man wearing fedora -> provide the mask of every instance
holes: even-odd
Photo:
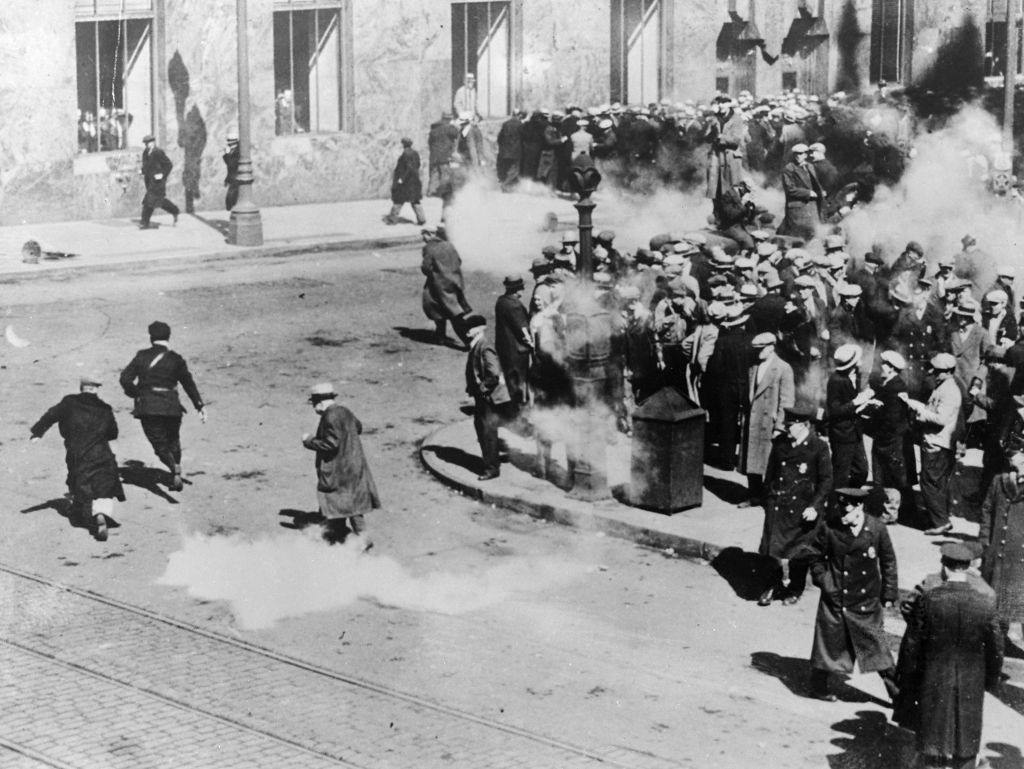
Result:
[[[873,393],[870,404],[873,408],[870,423],[870,434],[872,438],[871,463],[871,475],[874,484],[888,490],[894,490],[900,494],[904,513],[901,517],[904,523],[910,523],[914,509],[912,485],[916,480],[916,463],[907,406],[904,400],[907,390],[906,384],[902,377],[907,365],[903,356],[894,351],[883,351],[879,357],[880,374],[873,384]]]
[[[827,433],[832,454],[833,482],[837,487],[860,486],[866,482],[868,475],[868,466],[863,437],[861,414],[867,406],[873,394],[871,388],[861,388],[859,369],[862,357],[862,348],[855,344],[844,344],[837,348],[833,356],[835,368],[826,385],[826,405]]]
[[[421,271],[426,278],[421,297],[423,311],[435,324],[436,341],[440,344],[447,344],[447,326],[450,321],[453,329],[462,341],[466,341],[462,328],[462,318],[472,310],[464,294],[464,280],[461,269],[461,258],[455,247],[447,238],[446,228],[441,224],[435,229],[424,229],[422,233],[424,241],[422,253]]]
[[[141,158],[141,173],[143,177],[146,191],[142,204],[140,229],[151,229],[150,219],[156,208],[162,208],[173,216],[173,224],[177,223],[180,211],[176,205],[166,198],[166,188],[167,180],[173,165],[164,151],[156,146],[155,137],[151,134],[143,137],[144,149]]]
[[[56,423],[66,447],[67,483],[72,501],[72,518],[89,522],[96,540],[103,541],[107,539],[108,519],[112,512],[114,500],[124,501],[125,497],[118,472],[117,462],[108,442],[118,438],[118,428],[111,407],[98,397],[99,378],[84,375],[80,378],[79,393],[65,396],[58,404],[49,409],[30,429],[32,443],[37,441]]]
[[[205,405],[185,360],[181,355],[169,348],[170,326],[162,321],[154,321],[148,328],[151,346],[138,351],[132,360],[120,374],[120,385],[127,396],[134,399],[133,416],[140,420],[144,432],[158,458],[170,471],[169,489],[176,491],[184,490],[181,463],[180,426],[185,409],[180,402],[177,387],[180,383],[204,424],[207,418]]]
[[[778,229],[778,234],[796,237],[806,240],[813,239],[821,222],[821,210],[824,194],[813,167],[808,161],[809,148],[801,142],[792,147],[792,161],[786,164],[782,172],[782,182],[785,195],[785,216]]]
[[[528,401],[528,379],[533,342],[529,329],[530,319],[521,299],[525,287],[523,279],[519,275],[505,276],[503,283],[505,291],[503,295],[497,299],[495,307],[495,343],[497,355],[504,374],[512,404],[510,410],[515,412],[512,416],[518,416],[518,413]]]
[[[485,481],[497,478],[500,473],[500,453],[498,429],[504,418],[506,409],[511,400],[496,352],[486,339],[486,321],[481,315],[471,315],[466,318],[465,324],[470,346],[465,369],[466,391],[474,400],[474,426],[481,450],[483,471],[477,480]]]
[[[761,504],[763,479],[774,440],[784,432],[784,419],[785,409],[793,406],[795,399],[794,375],[791,367],[776,354],[777,336],[771,332],[761,332],[752,339],[752,346],[757,354],[757,359],[750,371],[749,409],[744,420],[743,439],[739,470],[747,476],[749,499],[738,506],[743,507]]]
[[[227,148],[222,158],[226,168],[226,175],[224,184],[226,188],[225,205],[226,210],[230,212],[237,202],[239,193],[238,170],[240,159],[239,138],[237,132],[232,131],[227,134]]]
[[[338,403],[334,386],[328,382],[321,382],[311,388],[309,401],[320,418],[316,434],[303,433],[301,440],[303,447],[316,452],[317,494],[319,511],[324,520],[324,539],[332,544],[344,542],[349,535],[360,537],[364,551],[372,547],[372,542],[365,534],[365,514],[381,507],[376,486],[361,445],[362,424],[348,409]]]

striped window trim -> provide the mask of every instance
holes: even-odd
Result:
[[[151,17],[155,14],[154,0],[75,0],[75,20],[86,21],[105,20],[122,18],[143,17]]]

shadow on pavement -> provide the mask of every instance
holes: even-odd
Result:
[[[92,523],[88,518],[75,514],[71,500],[67,497],[59,497],[19,510],[23,514],[51,510],[57,512],[73,528],[92,531]],[[119,528],[120,524],[109,515],[105,515],[108,528]]]
[[[323,516],[319,511],[315,512],[304,511],[295,509],[280,509],[278,515],[281,517],[292,519],[279,521],[280,526],[288,529],[297,530],[302,530],[310,526],[322,524],[325,520]]]
[[[751,666],[754,670],[779,679],[792,694],[801,697],[810,697],[810,664],[807,658],[785,657],[775,652],[759,651],[751,654]],[[835,694],[840,701],[861,703],[870,702],[882,704],[886,703],[846,683],[836,676],[830,676],[829,691]],[[879,764],[880,767],[888,764]]]
[[[736,504],[748,498],[748,491],[743,485],[726,479],[714,477],[705,474],[703,479],[704,487],[709,493],[713,494],[725,502],[732,504]]]
[[[119,468],[122,483],[143,489],[173,504],[178,504],[177,500],[166,492],[160,485],[167,480],[167,471],[148,467],[143,462],[136,460],[127,460],[124,465]]]
[[[999,701],[1019,714],[1024,716],[1024,689],[1013,685],[1004,680],[995,695]]]
[[[913,733],[890,724],[885,714],[877,711],[858,711],[853,718],[845,719],[832,724],[832,729],[842,734],[830,740],[832,744],[844,752],[827,756],[831,769],[862,769],[866,767],[895,767],[910,766],[915,753]]]
[[[780,567],[774,559],[757,553],[747,552],[738,547],[727,547],[712,560],[711,565],[720,576],[725,579],[738,597],[750,601],[755,600],[779,578]]]
[[[198,221],[207,226],[215,230],[227,240],[229,234],[230,222],[225,220],[206,218],[194,213],[190,214]]]
[[[422,451],[428,451],[436,455],[441,461],[459,466],[475,474],[482,474],[485,469],[481,458],[466,452],[460,448],[435,445],[427,445],[422,448]]]
[[[419,328],[413,328],[401,326],[396,326],[392,329],[397,331],[401,337],[417,343],[447,348],[463,352],[467,351],[466,347],[457,341],[447,336],[442,340],[438,338],[434,330]]]
[[[992,769],[1024,769],[1024,758],[1019,748],[1008,744],[995,742],[986,744],[984,749],[997,753],[997,756],[988,757],[988,766]]]

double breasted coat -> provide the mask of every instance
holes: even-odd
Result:
[[[117,438],[118,430],[112,408],[94,393],[77,393],[65,397],[56,405],[49,409],[31,428],[31,436],[40,438],[52,425],[57,424],[66,447],[67,485],[76,500],[81,502],[109,498],[125,500],[115,457],[108,442]]]
[[[837,518],[819,523],[807,548],[813,580],[821,590],[810,663],[815,670],[851,673],[855,659],[862,673],[893,668],[894,662],[886,644],[883,626],[882,603],[897,601],[898,587],[896,555],[885,524],[873,516],[866,516],[861,531],[856,535]]]
[[[1001,622],[1024,622],[1024,486],[1013,473],[1005,473],[992,480],[982,508],[979,536],[979,541],[986,546],[982,567],[982,575],[995,591],[997,611]]]
[[[823,191],[810,164],[799,165],[791,162],[784,167],[782,174],[782,182],[785,195],[785,216],[778,230],[778,234],[794,236],[808,240],[814,237],[821,220],[821,211]]]
[[[316,452],[317,493],[321,514],[328,519],[351,517],[364,514],[381,506],[376,486],[364,454],[359,437],[362,431],[361,422],[346,408],[336,403],[326,408],[321,415],[316,434],[302,442],[305,447]]]
[[[740,472],[764,476],[776,431],[781,431],[784,417],[784,410],[794,404],[795,395],[794,374],[790,365],[774,355],[766,364],[758,381],[758,364],[750,368],[750,408],[744,425],[743,438],[744,449],[740,456]]]
[[[453,245],[445,240],[431,240],[424,245],[422,253],[421,272],[425,275],[426,279],[422,294],[422,306],[427,317],[435,322],[460,317],[472,310],[464,295],[464,280],[461,270],[461,258]]]
[[[832,468],[829,448],[812,427],[803,441],[795,445],[786,437],[774,441],[765,473],[765,518],[759,553],[778,559],[794,558],[805,552],[805,545],[815,531],[815,522],[803,521],[802,513],[811,506],[818,512],[818,519],[825,513],[827,496],[832,486]]]

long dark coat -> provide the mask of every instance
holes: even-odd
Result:
[[[31,429],[31,436],[40,437],[53,425],[57,424],[66,447],[67,486],[78,502],[108,498],[125,499],[116,461],[108,442],[118,437],[118,429],[111,407],[94,393],[79,393],[66,396],[59,403],[48,410]]]
[[[832,464],[828,447],[812,427],[808,437],[795,447],[787,437],[778,439],[773,445],[764,477],[766,493],[764,526],[759,550],[760,554],[780,559],[787,559],[801,554],[816,529],[816,523],[803,521],[802,514],[806,508],[812,507],[819,512],[819,520],[825,513],[827,496],[832,486]]]
[[[521,161],[523,154],[523,124],[517,115],[514,115],[502,124],[497,137],[497,159]]]
[[[316,452],[317,491],[321,514],[326,518],[344,518],[363,514],[381,506],[376,486],[364,455],[359,436],[362,431],[362,424],[348,409],[338,404],[333,404],[322,413],[316,434],[303,442],[305,447]]]
[[[422,196],[422,184],[420,176],[420,157],[417,151],[410,147],[404,149],[399,158],[394,169],[391,190],[391,198],[393,203],[397,205],[408,203],[420,203]]]
[[[916,748],[925,755],[971,757],[980,751],[984,690],[997,684],[1003,656],[1003,635],[999,627],[994,598],[980,593],[967,582],[947,582],[926,592],[916,601],[901,651],[900,703],[893,713],[897,722],[916,731]],[[911,691],[915,696],[908,707],[908,695]]]
[[[446,240],[433,240],[423,245],[421,271],[427,277],[422,293],[422,307],[428,318],[434,321],[450,320],[470,312],[471,308],[464,295],[464,281],[461,269],[461,259],[455,247]]]
[[[865,516],[863,527],[857,537],[837,519],[819,523],[807,549],[813,580],[821,590],[810,663],[814,669],[844,673],[852,672],[855,659],[862,673],[893,668],[894,662],[885,641],[882,606],[883,602],[895,602],[898,596],[898,585],[896,556],[885,524],[873,516]]]
[[[495,307],[495,347],[511,398],[516,403],[524,403],[527,398],[527,386],[531,349],[523,330],[529,335],[529,317],[525,308],[516,296],[505,294],[497,299]]]
[[[146,199],[155,205],[166,197],[166,183],[173,165],[164,151],[155,145],[152,149],[142,151],[141,170],[144,180],[146,192]]]
[[[815,236],[817,228],[821,221],[821,211],[823,192],[810,164],[798,165],[791,162],[784,167],[782,174],[782,182],[785,195],[785,216],[777,231],[781,235],[788,235],[810,240]],[[812,198],[812,192],[817,196]]]
[[[1024,488],[1011,472],[999,476],[991,483],[982,508],[979,536],[979,541],[986,546],[982,569],[982,575],[995,591],[997,610],[1000,620],[1005,623],[1024,622]]]

